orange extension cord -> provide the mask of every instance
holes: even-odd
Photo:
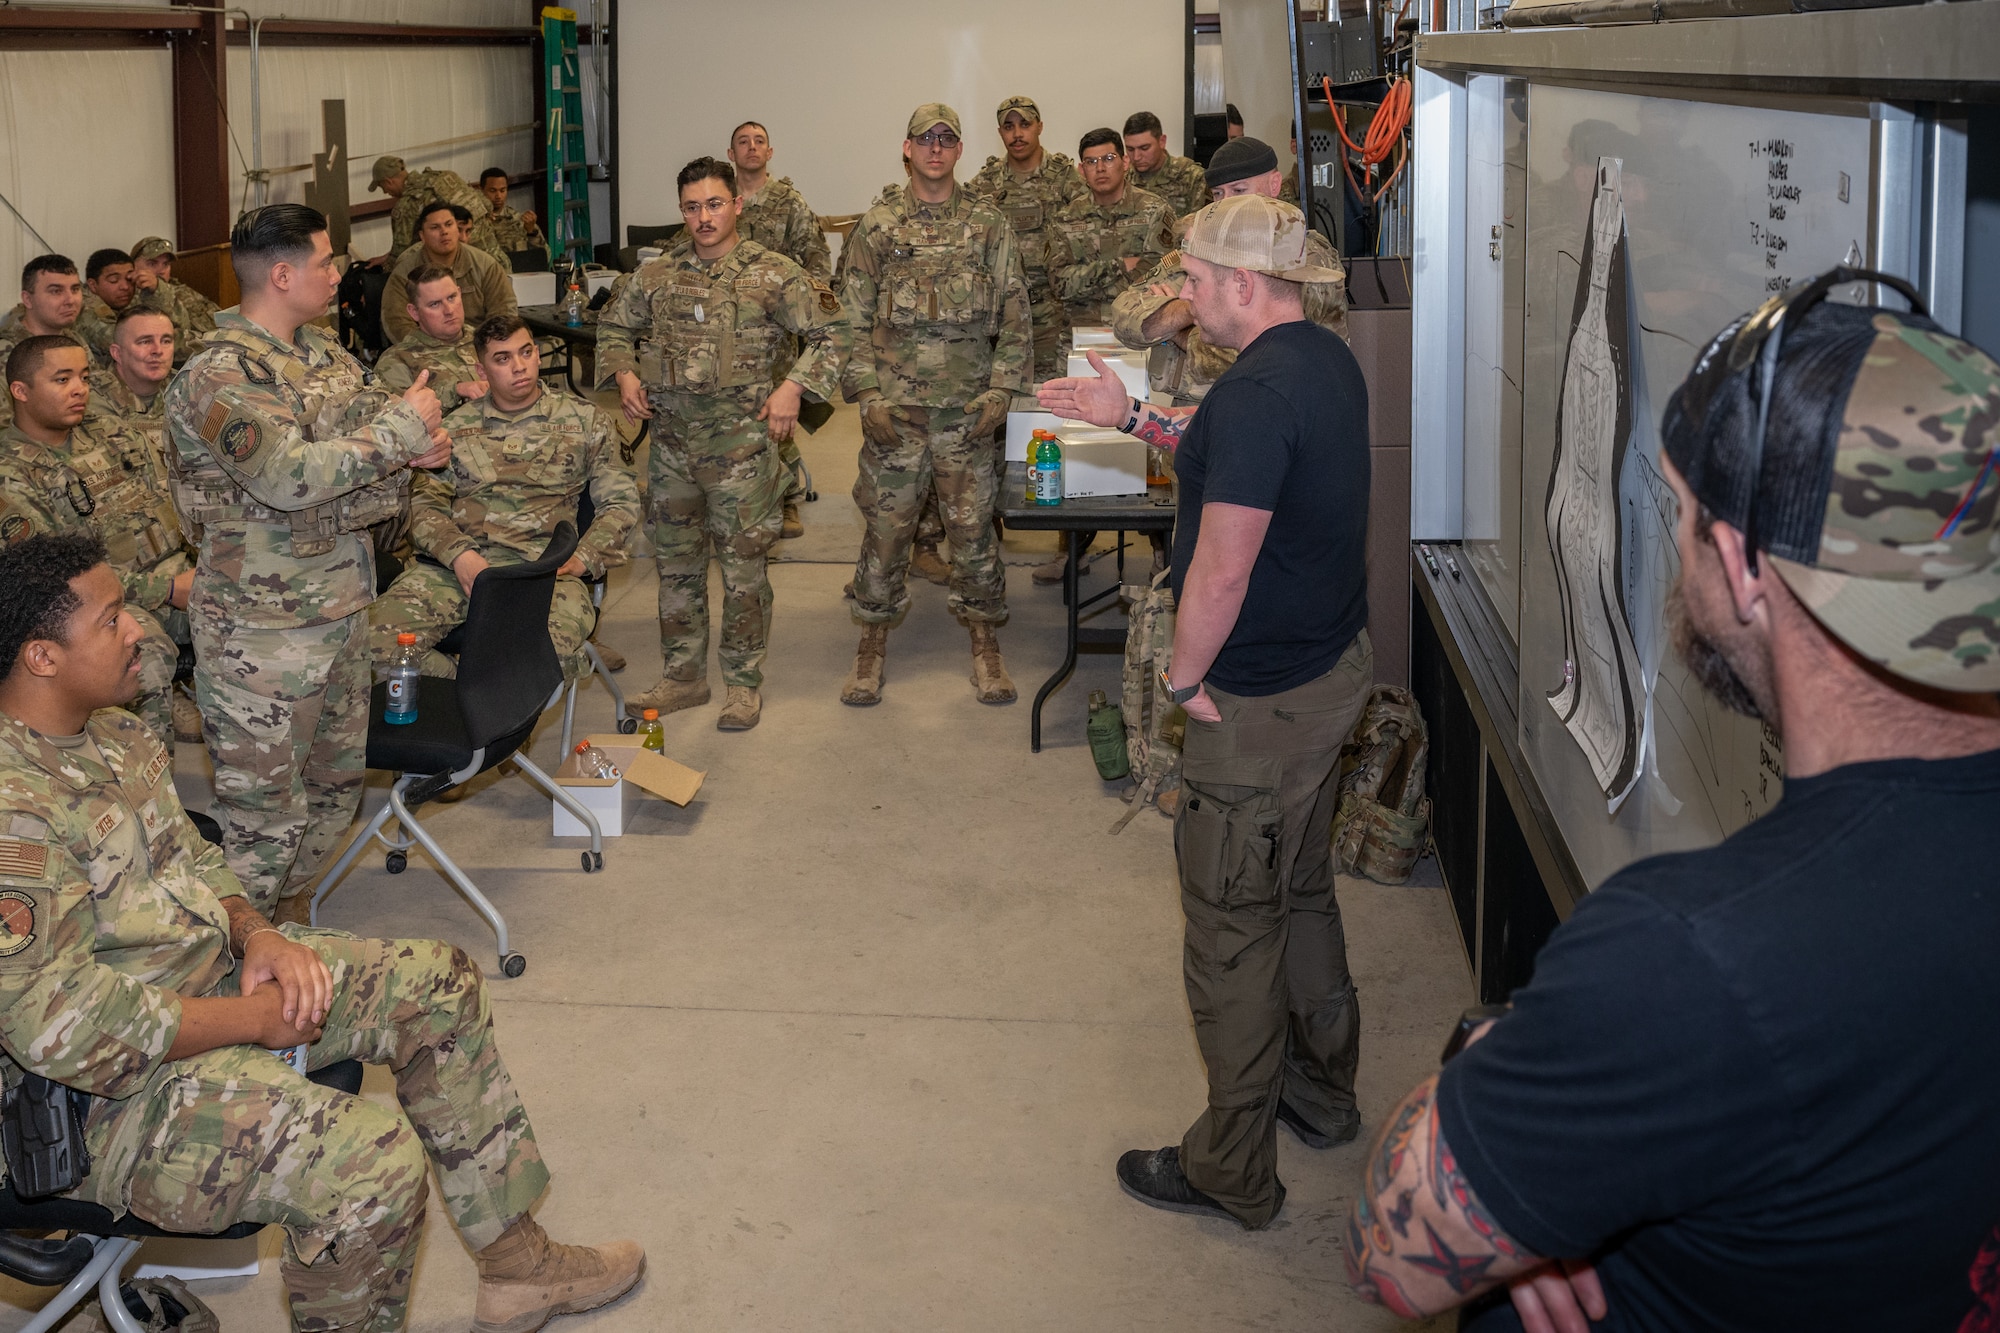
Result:
[[[1395,150],[1398,154],[1397,164],[1371,198],[1378,203],[1400,174],[1407,162],[1408,152],[1403,136],[1411,121],[1412,93],[1410,81],[1401,77],[1393,80],[1383,101],[1373,117],[1361,145],[1357,145],[1347,136],[1340,111],[1332,99],[1330,78],[1322,77],[1322,90],[1338,134],[1348,151],[1358,155],[1370,176]],[[1353,177],[1347,154],[1342,153],[1342,164],[1358,194],[1365,193]]]

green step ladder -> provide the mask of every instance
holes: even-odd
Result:
[[[552,264],[590,262],[593,252],[576,12],[568,8],[548,7],[541,11],[545,75],[543,83],[547,132],[545,144],[549,216],[546,232]]]

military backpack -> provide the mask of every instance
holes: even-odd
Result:
[[[1428,750],[1427,728],[1410,692],[1388,684],[1373,687],[1358,723],[1342,750],[1339,767],[1338,802],[1332,829],[1334,856],[1339,869],[1384,883],[1400,884],[1406,881],[1427,843],[1430,804],[1424,792]]]
[[[1165,814],[1172,814],[1179,800],[1181,757],[1186,725],[1186,711],[1159,691],[1158,674],[1170,669],[1175,621],[1175,599],[1169,580],[1171,571],[1161,570],[1147,586],[1127,586],[1124,591],[1131,608],[1124,662],[1121,700],[1131,771],[1137,784],[1126,794],[1133,807],[1110,830],[1119,833],[1146,804],[1154,804]]]

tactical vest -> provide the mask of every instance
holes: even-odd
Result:
[[[650,337],[639,347],[637,358],[640,379],[645,385],[671,391],[711,394],[727,389],[744,387],[771,388],[776,368],[790,357],[790,335],[751,301],[746,312],[735,288],[751,258],[740,245],[710,271],[682,264],[672,268],[666,285],[654,293],[651,303],[653,322]]]
[[[1427,727],[1412,694],[1395,686],[1377,685],[1372,689],[1356,728],[1344,745],[1338,767],[1338,803],[1331,833],[1334,857],[1340,870],[1389,884],[1405,883],[1428,843],[1430,803],[1424,793],[1428,753]]]
[[[172,498],[184,526],[198,543],[206,523],[232,521],[289,527],[294,556],[308,558],[330,554],[340,534],[360,531],[403,514],[411,476],[406,469],[317,505],[294,511],[277,510],[254,500],[216,460],[206,445],[197,459],[184,458],[178,448],[167,448]],[[221,328],[207,335],[204,346],[215,351],[240,347],[245,379],[263,385],[267,375],[274,377],[276,391],[286,398],[303,435],[314,440],[339,438],[357,432],[390,404],[393,396],[371,386],[372,376],[348,355],[339,352],[331,365],[317,372],[304,361],[243,330]]]
[[[875,316],[878,323],[899,329],[932,328],[948,336],[998,335],[1002,295],[997,277],[987,270],[982,236],[969,217],[922,218],[904,217],[888,230],[889,247],[882,259]]]
[[[55,513],[73,515],[76,526],[93,529],[106,545],[109,562],[123,574],[140,574],[186,549],[177,514],[161,488],[163,480],[156,475],[144,436],[134,431],[116,428],[107,431],[79,428],[70,437],[71,452],[54,471],[52,505]]]
[[[1111,833],[1119,833],[1149,802],[1167,812],[1178,803],[1186,713],[1159,689],[1158,674],[1171,668],[1176,609],[1169,570],[1161,570],[1145,585],[1126,585],[1121,591],[1131,608],[1122,679],[1121,704],[1132,775],[1138,784],[1126,793],[1133,807],[1112,826]]]

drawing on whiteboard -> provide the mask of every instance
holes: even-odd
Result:
[[[1558,583],[1563,639],[1562,679],[1546,698],[1582,750],[1614,811],[1631,789],[1640,771],[1641,684],[1638,658],[1626,610],[1619,476],[1632,431],[1628,250],[1620,158],[1600,156],[1560,393],[1546,519]]]

